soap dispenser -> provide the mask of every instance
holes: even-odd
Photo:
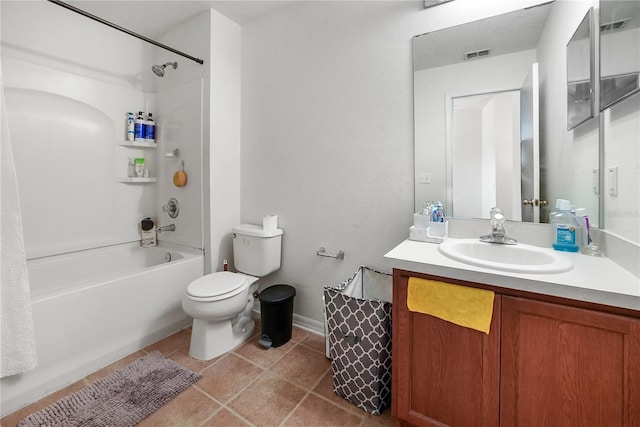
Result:
[[[554,250],[569,252],[578,252],[579,246],[577,224],[575,215],[571,213],[571,206],[569,200],[557,199],[556,204],[556,210],[549,215],[549,221],[553,228],[553,232],[554,240],[552,246]]]
[[[141,247],[151,247],[157,245],[156,230],[155,226],[154,221],[149,218],[146,218],[141,221]]]

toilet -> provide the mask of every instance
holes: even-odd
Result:
[[[281,244],[283,231],[279,229],[265,230],[262,226],[243,224],[232,228],[234,263],[237,272],[223,271],[205,275],[191,282],[182,298],[182,306],[185,313],[194,319],[193,323],[189,353],[191,357],[201,360],[209,360],[229,351],[243,343],[254,332],[255,324],[252,318],[252,312],[259,279],[279,269],[281,262]]]

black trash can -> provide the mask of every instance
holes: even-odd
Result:
[[[291,339],[292,329],[293,309],[294,297],[296,292],[294,287],[287,285],[280,284],[271,286],[263,290],[259,295],[261,310],[261,338],[258,343],[267,348],[280,346],[286,343]]]

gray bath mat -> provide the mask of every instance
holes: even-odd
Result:
[[[93,384],[80,390],[29,416],[20,422],[17,427],[81,427],[111,427],[115,426],[120,427],[134,426],[201,378],[201,376],[166,358],[156,351],[144,356]]]

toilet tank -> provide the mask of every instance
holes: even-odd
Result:
[[[257,277],[262,277],[279,269],[281,264],[281,244],[283,231],[280,229],[268,230],[264,230],[262,226],[247,224],[243,224],[233,228],[233,243],[234,263],[236,270],[242,273]]]

